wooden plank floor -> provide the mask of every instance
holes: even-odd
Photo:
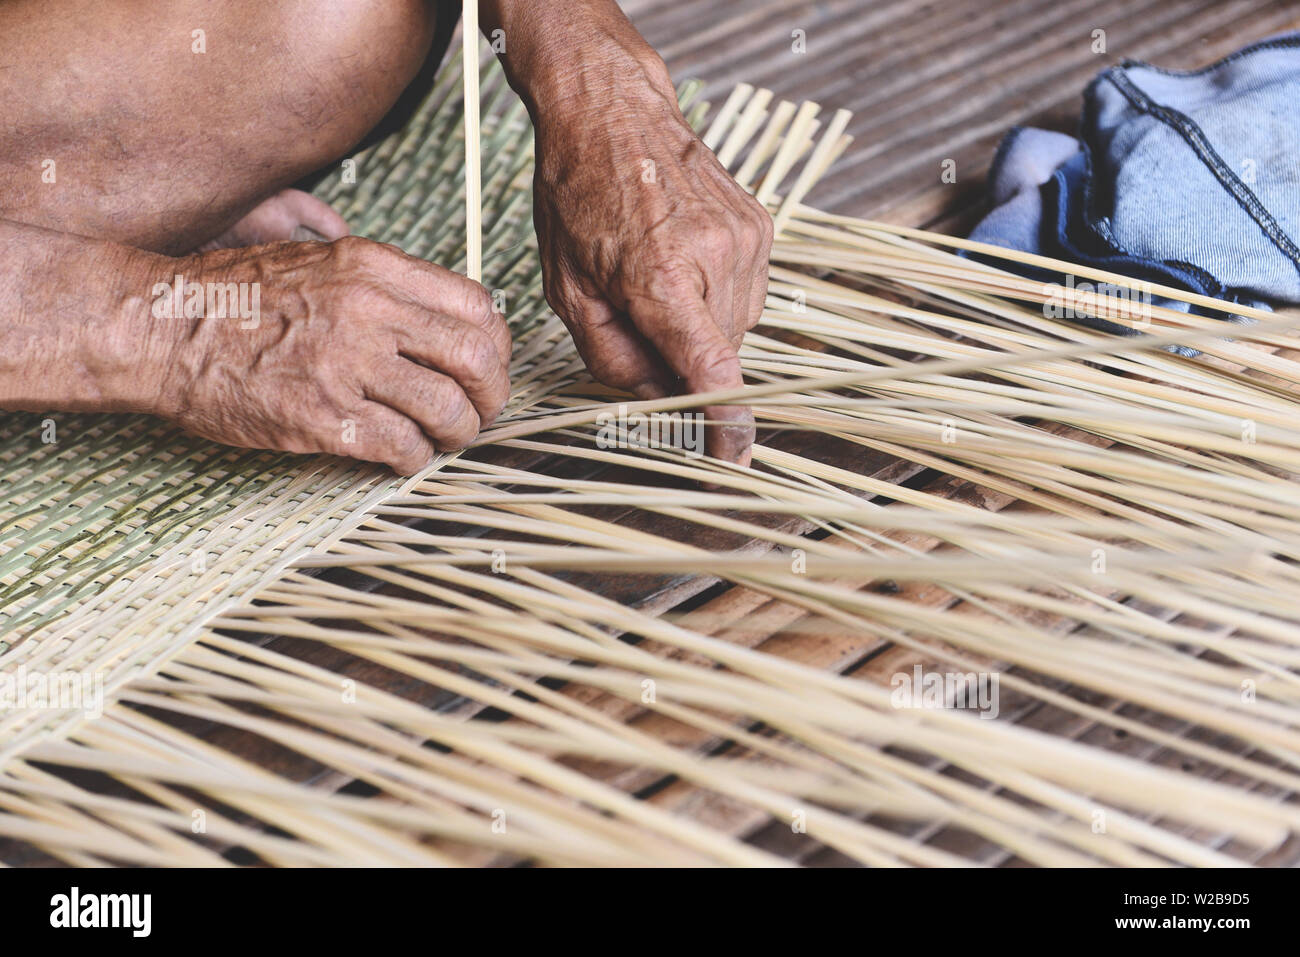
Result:
[[[1021,0],[933,2],[856,0],[792,3],[773,0],[625,0],[624,8],[666,58],[675,77],[705,80],[707,96],[719,104],[737,81],[769,86],[780,97],[854,110],[855,145],[809,201],[834,211],[959,231],[979,213],[985,171],[1000,136],[1013,125],[1031,124],[1069,131],[1074,125],[1083,86],[1097,70],[1128,57],[1182,67],[1201,65],[1272,32],[1300,27],[1300,5],[1280,2]],[[936,669],[939,661],[837,628],[755,592],[699,579],[585,575],[581,584],[609,597],[664,614],[707,633],[795,661],[878,682],[917,663]],[[851,862],[761,812],[659,773],[575,759],[567,763],[661,806],[809,865],[841,865]],[[1194,767],[1183,754],[1035,700],[1004,701],[1004,717],[1017,723],[1210,777],[1223,777],[1222,769]],[[764,759],[719,737],[689,732],[663,716],[591,688],[572,686],[563,690],[602,712],[691,750],[750,762]],[[933,493],[988,504],[987,490],[883,457],[853,466],[891,482],[918,482]],[[939,848],[991,865],[1018,863],[1011,854],[957,829],[876,821]],[[1199,730],[1157,715],[1140,715],[1120,702],[1054,683],[1053,689],[1158,725],[1170,733],[1198,739]],[[615,478],[607,468],[566,460],[537,467],[587,478]],[[471,718],[483,709],[475,702],[442,698],[425,704]],[[934,591],[915,588],[904,597],[943,604],[957,615],[971,612]],[[348,781],[303,767],[301,779],[323,787],[345,787]],[[1226,835],[1196,834],[1206,844],[1249,859],[1251,851],[1230,846]],[[1300,852],[1294,840],[1260,862],[1293,864]],[[342,673],[383,686],[389,678],[363,666]],[[809,53],[796,55],[789,47],[793,30],[805,30]],[[939,176],[943,159],[957,162],[957,183],[944,185]],[[636,512],[601,516],[636,525],[649,519]],[[1093,29],[1106,30],[1107,52],[1093,53]],[[658,533],[710,534],[656,523]],[[491,862],[491,855],[466,852],[466,861]],[[232,739],[221,745],[239,753],[250,746]],[[700,540],[699,544],[726,548],[744,543]],[[302,656],[315,659],[322,649],[301,649]],[[339,656],[338,669],[359,667]],[[650,648],[660,654],[681,655],[669,648]]]
[[[623,0],[623,7],[667,61],[675,77],[703,79],[708,97],[719,104],[737,81],[766,86],[780,97],[853,110],[854,146],[808,200],[827,210],[958,232],[968,227],[980,210],[983,178],[998,140],[1009,127],[1027,124],[1072,131],[1086,80],[1104,67],[1129,57],[1181,68],[1200,66],[1258,38],[1300,26],[1300,3],[1271,0],[954,0],[945,3],[919,0]],[[698,580],[642,581],[608,580],[599,589],[624,601],[681,616],[704,631],[780,656],[877,682],[926,659],[860,635],[844,634],[757,593]],[[687,784],[640,771],[584,766],[583,771],[806,864],[846,864],[843,858],[765,816]],[[1005,701],[1004,714],[1009,720],[1213,778],[1223,771],[1189,767],[1182,755],[1038,702]],[[1016,863],[1008,854],[948,828],[907,827],[909,836],[989,864]],[[586,702],[652,733],[680,738],[681,730],[652,713],[583,689],[571,689]],[[858,465],[891,482],[917,479],[918,468],[885,460]],[[689,745],[699,752],[744,756],[725,741],[701,736]],[[979,493],[967,484],[936,477],[930,490],[958,498]],[[283,760],[259,756],[251,743],[222,739],[221,746],[274,766]],[[1076,689],[1057,689],[1141,719],[1128,706]],[[1300,855],[1294,840],[1260,862],[1293,863]],[[942,184],[939,171],[945,158],[956,162],[957,183]],[[320,786],[343,787],[348,782],[319,780],[305,768],[295,776]],[[425,705],[474,713],[465,703],[439,699]],[[805,31],[808,53],[793,53],[791,33]],[[1223,835],[1197,835],[1205,844],[1231,851]],[[1093,53],[1093,30],[1106,30],[1106,52]],[[1163,729],[1196,738],[1199,731],[1164,720]],[[36,860],[0,843],[4,861]],[[363,669],[349,675],[383,685],[385,677]]]
[[[951,231],[967,230],[981,202],[984,177],[998,140],[1013,125],[1035,125],[1073,133],[1085,85],[1097,72],[1128,57],[1175,68],[1199,67],[1255,40],[1287,29],[1300,29],[1300,4],[1290,0],[805,0],[621,0],[626,12],[664,57],[676,79],[695,77],[706,82],[706,96],[719,103],[738,81],[771,88],[778,98],[814,100],[826,108],[844,108],[855,112],[848,131],[857,138],[845,157],[809,197],[809,203],[829,211]],[[956,163],[956,183],[940,182],[942,163],[949,158]],[[792,33],[804,30],[807,53],[792,52]],[[1093,52],[1094,30],[1105,30],[1105,53]]]
[[[1300,25],[1300,7],[1281,3],[1210,3],[1198,0],[1138,4],[1028,1],[934,3],[851,0],[795,4],[760,0],[626,0],[624,7],[666,58],[677,79],[704,79],[709,98],[720,103],[737,81],[769,86],[778,96],[855,110],[855,146],[809,201],[831,210],[956,231],[979,213],[983,176],[1001,133],[1019,123],[1071,129],[1086,79],[1105,66],[1130,56],[1177,66],[1198,66],[1269,33]],[[700,578],[665,580],[651,576],[582,576],[584,588],[660,613],[715,636],[799,662],[886,684],[895,671],[942,667],[933,659],[834,627],[763,595]],[[574,759],[568,764],[661,806],[809,865],[842,865],[852,862],[752,808],[658,773]],[[1004,717],[1017,723],[1210,777],[1223,777],[1222,769],[1190,766],[1183,754],[1028,698],[1004,703]],[[762,757],[707,734],[692,734],[663,716],[593,689],[573,686],[563,692],[646,732],[703,754],[726,754],[731,760],[762,761]],[[1019,863],[1010,853],[953,828],[874,821],[939,848],[994,866]],[[987,490],[884,457],[854,466],[891,482],[918,482],[933,493],[987,504]],[[1195,739],[1200,731],[1161,716],[1136,714],[1121,702],[1057,683],[1052,688]],[[615,479],[607,470],[570,460],[534,466],[587,478]],[[483,710],[476,702],[440,699],[426,704],[471,718]],[[1207,845],[1250,859],[1250,850],[1232,848],[1226,835],[1196,834]],[[1300,851],[1294,840],[1259,862],[1294,863]],[[789,52],[790,33],[805,29],[810,51],[805,57]],[[349,782],[304,770],[303,779],[318,786],[343,787]],[[945,158],[957,162],[958,183],[945,186],[938,176]],[[1107,53],[1092,53],[1092,29],[1107,30]],[[363,666],[351,676],[383,685],[387,678]],[[648,519],[636,512],[602,517],[635,525]],[[914,601],[946,602],[943,596],[917,587]],[[489,863],[492,855],[466,852],[465,860]],[[248,744],[226,739],[222,746],[241,752]],[[693,534],[658,523],[654,532]],[[698,542],[715,547],[739,547],[742,542]],[[662,655],[681,655],[669,648],[651,648]],[[970,612],[947,600],[956,615]],[[292,642],[275,642],[287,653]]]
[[[771,88],[779,98],[814,100],[826,108],[853,109],[854,146],[808,200],[823,209],[956,233],[967,231],[983,210],[983,180],[999,139],[1013,125],[1032,125],[1073,133],[1085,84],[1097,71],[1128,58],[1182,69],[1199,67],[1251,42],[1284,30],[1300,29],[1300,6],[1295,3],[1164,0],[1133,3],[1026,0],[930,2],[850,0],[795,4],[761,0],[624,0],[624,9],[663,54],[676,79],[695,77],[706,82],[706,96],[719,103],[738,81]],[[745,609],[744,624],[716,633],[776,655],[883,683],[896,671],[940,665],[912,652],[796,621],[777,604],[735,587],[712,598],[698,613]],[[809,865],[844,865],[848,859],[791,834],[790,827],[679,781],[658,789],[633,775],[627,786],[655,791],[653,800]],[[1225,778],[1222,769],[1198,767],[1179,752],[1130,737],[1051,705],[1009,701],[1003,716],[1017,723],[1212,778]],[[908,827],[911,837],[991,865],[1017,863],[1010,854],[947,828]],[[1204,732],[1075,688],[1053,684],[1054,689],[1198,741]],[[1300,861],[1300,846],[1292,841],[1256,862],[1273,866]],[[1185,833],[1209,846],[1250,859],[1248,851],[1231,846],[1226,835]],[[957,183],[941,182],[941,164],[948,158],[956,163]],[[808,54],[791,52],[794,30],[806,31]],[[941,493],[959,497],[979,491],[959,482]],[[1095,29],[1105,30],[1106,52],[1093,52]]]

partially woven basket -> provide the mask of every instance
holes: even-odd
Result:
[[[11,415],[0,457],[7,482],[0,537],[1,672],[79,672],[103,680],[104,716],[65,706],[0,713],[0,856],[10,862],[186,864],[776,864],[826,850],[863,864],[1217,864],[1278,859],[1300,831],[1296,583],[1300,536],[1295,315],[1262,316],[1227,342],[1217,321],[1154,309],[1139,315],[1085,292],[1066,292],[1068,306],[1142,328],[1144,336],[1119,340],[1043,313],[1060,291],[945,251],[960,241],[816,212],[801,200],[848,143],[840,113],[817,135],[816,106],[785,104],[744,85],[711,117],[686,86],[682,105],[727,166],[767,204],[780,226],[764,323],[743,350],[749,389],[712,399],[753,403],[762,435],[751,470],[693,457],[676,448],[600,448],[596,420],[622,403],[648,414],[690,408],[693,398],[634,404],[594,385],[543,297],[530,209],[531,129],[494,66],[482,76],[484,283],[505,293],[516,340],[511,405],[479,446],[406,481],[357,463],[221,448],[137,416],[53,416],[58,441],[42,443],[43,416]],[[354,157],[357,177],[329,176],[318,189],[361,233],[454,268],[465,268],[464,152],[458,67],[449,67],[405,132]],[[962,709],[953,694],[990,686],[999,698]],[[1168,353],[1170,343],[1195,345],[1197,360]],[[921,693],[929,674],[942,676],[937,698]]]

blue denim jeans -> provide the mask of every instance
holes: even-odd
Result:
[[[991,171],[989,187],[993,209],[972,234],[973,239],[1065,259],[1239,303],[1300,302],[1300,36],[1299,32],[1261,41],[1201,70],[1180,73],[1130,61],[1104,71],[1087,87],[1079,140],[1042,130],[1016,129],[1003,140]]]

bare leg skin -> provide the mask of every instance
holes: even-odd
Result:
[[[5,104],[0,144],[0,218],[172,254],[193,250],[220,237],[260,205],[308,174],[342,157],[385,117],[425,62],[434,34],[433,4],[422,0],[232,0],[218,4],[196,0],[8,0],[0,6],[0,103]],[[329,217],[296,201],[263,211],[241,229],[242,238],[278,238],[284,213],[298,211],[307,226]],[[338,234],[337,222],[322,232]]]

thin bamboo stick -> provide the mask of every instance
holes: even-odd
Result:
[[[480,139],[478,7],[477,0],[464,0],[462,20],[464,95],[465,191],[466,217],[466,272],[469,278],[477,282],[482,280],[482,230],[480,221],[482,205]]]

